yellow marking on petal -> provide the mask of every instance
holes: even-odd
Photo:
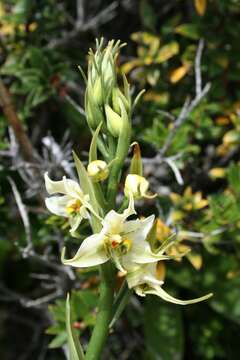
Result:
[[[79,212],[82,205],[81,201],[78,199],[75,199],[71,200],[67,203],[66,210],[69,215],[73,215],[71,214],[75,213]]]

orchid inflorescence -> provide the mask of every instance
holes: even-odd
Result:
[[[65,247],[62,253],[62,263],[78,268],[84,268],[109,263],[114,264],[115,270],[111,270],[114,274],[118,273],[125,277],[129,289],[134,289],[138,295],[143,296],[154,294],[167,301],[183,305],[197,302],[209,298],[211,294],[191,300],[179,300],[170,295],[162,288],[163,280],[159,275],[158,268],[160,262],[175,258],[168,250],[175,243],[175,238],[169,235],[159,247],[156,246],[156,221],[154,215],[144,218],[138,218],[134,203],[140,199],[152,199],[158,195],[149,192],[149,183],[144,176],[139,143],[131,143],[131,115],[140,98],[142,92],[132,101],[130,87],[125,76],[122,76],[122,89],[119,85],[117,73],[117,58],[122,45],[119,41],[109,41],[106,48],[103,39],[96,42],[96,52],[90,49],[87,78],[81,69],[86,83],[85,108],[87,122],[93,136],[89,152],[89,162],[86,168],[74,152],[74,159],[80,183],[64,177],[59,181],[53,181],[45,173],[45,182],[47,191],[51,196],[46,199],[46,205],[50,212],[68,219],[72,236],[78,236],[78,228],[82,221],[89,221],[93,234],[83,240],[75,255],[70,259],[65,258]],[[124,162],[131,147],[133,148],[133,156],[130,163],[129,172],[125,179],[123,199],[117,212],[116,200]]]

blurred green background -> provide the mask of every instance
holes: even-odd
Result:
[[[134,94],[145,87],[146,91],[133,117],[133,139],[140,143],[145,166],[145,174],[150,179],[151,189],[160,193],[156,205],[151,202],[138,204],[138,210],[142,216],[154,212],[158,218],[159,242],[172,232],[177,232],[180,244],[171,251],[179,253],[188,247],[193,250],[182,261],[170,262],[160,270],[170,293],[182,298],[189,298],[213,292],[214,296],[210,301],[185,307],[166,303],[153,296],[143,299],[133,296],[122,317],[110,335],[103,359],[191,360],[196,359],[239,359],[240,317],[240,112],[240,21],[240,0],[126,0],[118,1],[96,0],[92,1],[78,0],[65,1],[47,0],[13,0],[0,2],[0,102],[2,111],[0,117],[0,345],[1,360],[65,359],[66,341],[64,304],[67,291],[72,291],[72,306],[74,310],[74,325],[81,335],[82,342],[86,343],[95,320],[99,279],[95,270],[74,272],[60,265],[60,251],[64,243],[75,249],[81,240],[70,238],[66,221],[48,214],[44,205],[43,173],[48,170],[54,177],[75,176],[71,158],[71,148],[77,149],[84,161],[91,137],[84,118],[84,82],[78,69],[78,64],[86,71],[88,48],[94,46],[95,38],[118,39],[128,44],[122,50],[118,64],[134,88]],[[195,62],[198,45],[201,38],[204,43],[201,65],[203,85],[211,82],[211,89],[176,131],[163,161],[159,161],[158,156],[173,126],[171,115],[178,116],[187,97],[195,98]],[[89,233],[84,223],[80,231],[83,237]],[[30,155],[23,152],[29,140],[31,148]]]

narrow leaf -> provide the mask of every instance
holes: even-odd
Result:
[[[68,342],[69,354],[69,360],[84,360],[84,354],[80,343],[75,329],[72,328],[71,319],[71,312],[70,305],[69,294],[67,295],[66,306],[66,326]]]
[[[102,123],[102,121],[98,126],[94,133],[91,143],[89,153],[89,163],[93,161],[97,160],[97,142],[99,133],[101,129]]]

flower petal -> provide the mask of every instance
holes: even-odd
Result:
[[[201,297],[189,300],[183,300],[177,299],[170,295],[164,290],[163,290],[161,286],[153,286],[152,289],[148,290],[143,293],[147,294],[151,294],[156,295],[160,297],[164,300],[169,302],[181,305],[186,305],[195,303],[206,300],[212,296],[214,295],[211,293]]]
[[[169,257],[162,254],[157,254],[153,253],[149,244],[146,239],[149,232],[153,225],[154,219],[154,215],[152,215],[147,218],[139,221],[139,225],[137,230],[129,234],[128,238],[132,240],[132,248],[130,252],[125,256],[129,256],[129,261],[134,262],[140,264],[144,264],[158,261],[159,260],[169,259]],[[125,223],[124,230],[127,230],[129,224]]]
[[[131,267],[133,268],[127,268],[127,274],[126,279],[128,283],[129,288],[133,288],[143,284],[149,283],[151,284],[160,285],[164,284],[162,280],[158,280],[155,275],[156,271],[156,264],[138,265],[134,264],[136,265]]]
[[[110,211],[105,217],[102,222],[103,228],[103,232],[108,233],[114,234],[118,234],[122,232],[125,220],[131,215],[136,214],[136,212],[134,208],[134,201],[132,195],[129,199],[129,204],[128,208],[124,210],[123,214],[119,214],[113,210]]]
[[[54,194],[58,193],[66,195],[69,195],[75,198],[79,198],[79,194],[83,194],[82,193],[81,189],[79,185],[76,181],[70,179],[66,179],[66,177],[63,177],[63,179],[59,181],[54,181],[49,178],[48,173],[45,173],[44,177],[45,179],[45,183],[46,189],[49,194]]]
[[[69,222],[71,227],[70,232],[73,237],[74,235],[74,234],[79,226],[83,218],[79,213],[78,215],[70,217],[69,218]]]
[[[71,198],[69,196],[65,195],[66,196],[53,196],[45,199],[45,203],[48,210],[54,214],[59,216],[68,217],[68,215],[66,211],[66,207],[68,202]]]
[[[109,257],[106,253],[104,249],[103,242],[103,238],[102,234],[94,234],[85,239],[81,245],[75,256],[71,259],[65,259],[65,248],[63,249],[62,256],[62,260],[63,264],[68,265],[70,265],[74,267],[87,267],[102,264],[108,261]]]

